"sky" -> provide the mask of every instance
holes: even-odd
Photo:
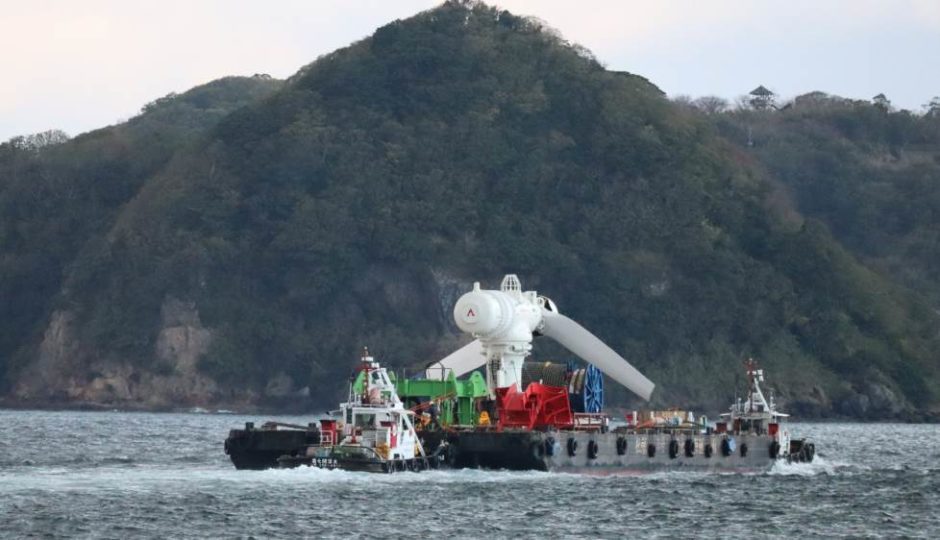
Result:
[[[143,104],[174,91],[179,92],[223,76],[265,73],[283,79],[319,56],[367,36],[386,23],[435,6],[440,2],[417,0],[82,0],[0,0],[0,139],[59,128],[72,135],[125,120],[137,114]],[[897,107],[918,111],[934,96],[940,95],[940,0],[788,0],[774,1],[730,0],[652,0],[645,2],[625,0],[505,0],[494,3],[517,14],[535,16],[555,28],[567,39],[589,48],[608,69],[642,74],[671,96],[717,95],[733,100],[761,83],[785,98],[816,90],[863,100],[883,92]]]

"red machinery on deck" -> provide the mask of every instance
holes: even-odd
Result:
[[[498,427],[501,430],[505,428],[516,428],[527,429],[551,427],[558,428],[571,428],[574,424],[574,418],[569,401],[568,392],[566,387],[550,386],[534,382],[529,384],[524,392],[519,392],[515,385],[497,389]]]

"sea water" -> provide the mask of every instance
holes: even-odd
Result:
[[[675,471],[625,476],[588,476],[552,473],[464,470],[385,475],[311,469],[236,471],[222,450],[228,429],[271,419],[306,424],[308,417],[261,417],[240,415],[0,411],[0,536],[12,538],[354,538],[643,538],[886,537],[939,538],[940,530],[940,425],[791,423],[791,434],[813,438],[818,456],[813,464],[778,465],[764,473],[710,473]]]

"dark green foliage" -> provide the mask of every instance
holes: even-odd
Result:
[[[931,352],[937,335],[936,311],[940,301],[940,227],[940,122],[932,115],[916,116],[906,111],[890,112],[872,103],[847,100],[817,92],[796,98],[791,106],[775,112],[735,111],[713,117],[724,137],[743,147],[750,130],[753,147],[744,150],[766,170],[772,183],[778,186],[778,199],[792,199],[796,211],[825,223],[825,227],[811,222],[804,227],[804,246],[777,253],[777,266],[817,278],[809,295],[815,316],[795,328],[803,344],[839,371],[848,372],[862,378],[889,373],[915,400],[936,394],[937,353]],[[863,269],[842,248],[833,248],[826,227],[836,239],[872,270]],[[807,248],[820,255],[817,262],[802,255]]]
[[[125,124],[87,133],[65,143],[60,136],[54,144],[33,148],[18,144],[20,137],[0,145],[0,337],[0,384],[4,378],[6,363],[20,351],[22,362],[28,361],[56,302],[61,302],[65,277],[81,280],[90,295],[107,292],[113,296],[93,302],[98,313],[89,331],[99,341],[120,350],[142,344],[143,337],[132,337],[135,326],[150,323],[160,314],[147,312],[128,300],[137,298],[132,281],[136,269],[126,260],[116,258],[123,252],[121,246],[110,246],[105,237],[122,206],[140,190],[141,186],[181,148],[198,139],[205,129],[229,112],[267,94],[281,85],[278,81],[255,79],[229,78],[198,87],[182,95],[165,98]],[[110,267],[124,286],[106,292],[103,286],[103,267]]]
[[[816,92],[796,99],[793,106],[776,113],[729,112],[717,120],[723,134],[732,141],[743,142],[743,134],[750,127],[755,143],[751,153],[792,198],[799,212],[823,221],[839,241],[874,269],[925,296],[934,307],[940,305],[940,229],[937,225],[940,214],[940,120],[933,115],[915,116],[906,111],[888,112],[870,103],[845,100]]]
[[[213,119],[209,130],[170,136],[158,160],[137,143],[128,147],[145,155],[93,161],[111,199],[76,204],[96,226],[73,229],[66,219],[25,219],[26,224],[60,227],[43,237],[56,244],[74,234],[69,250],[37,249],[37,237],[13,237],[16,221],[4,219],[5,246],[23,246],[12,261],[56,271],[38,297],[40,310],[18,329],[38,333],[54,297],[78,311],[83,339],[101,353],[157,367],[151,351],[166,297],[192,300],[215,337],[199,368],[227,386],[260,390],[275,374],[286,373],[298,387],[309,386],[315,399],[329,404],[337,395],[361,344],[395,367],[418,367],[447,351],[450,310],[439,294],[438,281],[483,279],[493,286],[505,271],[519,273],[524,283],[553,297],[561,309],[596,332],[660,384],[659,404],[726,405],[745,356],[760,356],[795,396],[820,386],[835,397],[872,377],[927,403],[937,402],[937,367],[931,360],[936,317],[903,289],[863,267],[817,223],[793,224],[774,205],[775,186],[749,153],[733,144],[739,125],[734,118],[704,119],[668,102],[654,85],[634,75],[606,71],[591,57],[533,21],[483,6],[450,4],[379,29],[375,35],[308,65],[270,96]],[[187,125],[188,107],[210,106],[193,93],[148,105],[146,114]],[[78,152],[78,140],[62,145],[63,151]],[[910,136],[904,124],[890,138]],[[928,178],[908,190],[929,189]],[[19,336],[12,345],[37,343]],[[714,120],[730,141],[717,137]],[[614,389],[621,404],[630,397]]]

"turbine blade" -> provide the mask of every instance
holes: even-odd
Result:
[[[475,340],[455,351],[443,359],[429,366],[426,371],[426,378],[436,380],[446,379],[452,370],[456,378],[485,365],[486,359],[483,353],[483,346],[480,340]]]
[[[542,334],[551,338],[579,357],[591,364],[645,400],[649,400],[655,385],[616,352],[579,324],[566,316],[543,309],[543,317],[544,325],[542,329]]]

